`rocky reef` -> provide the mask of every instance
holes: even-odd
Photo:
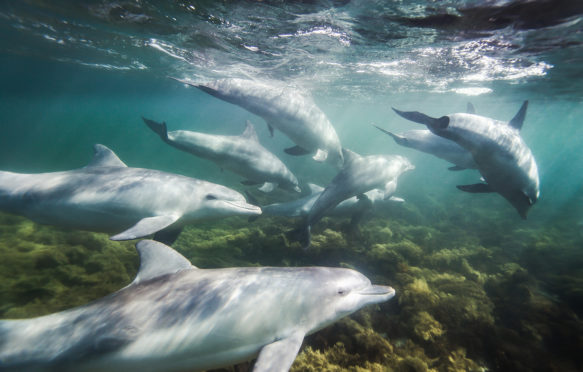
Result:
[[[493,370],[534,371],[583,370],[583,270],[583,239],[580,233],[561,224],[534,228],[452,215],[429,223],[410,205],[404,205],[387,215],[370,219],[355,229],[347,220],[327,218],[317,225],[313,233],[312,247],[306,251],[285,237],[292,225],[288,219],[262,218],[253,223],[241,218],[205,222],[182,232],[174,247],[201,268],[262,265],[283,266],[338,266],[356,268],[376,283],[393,285],[398,295],[387,303],[369,307],[306,338],[302,350],[292,367],[291,371],[480,371]],[[19,318],[37,316],[83,304],[117,290],[131,281],[138,267],[138,259],[132,242],[112,242],[103,234],[63,230],[37,225],[23,218],[2,214],[0,218],[0,310],[1,318]],[[248,363],[225,370],[247,370]],[[492,234],[493,222],[497,230]]]

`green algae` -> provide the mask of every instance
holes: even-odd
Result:
[[[200,268],[239,266],[336,266],[356,268],[376,283],[393,285],[397,292],[396,298],[386,303],[368,307],[306,338],[302,349],[291,369],[295,371],[410,371],[575,370],[583,368],[583,360],[578,351],[583,347],[583,325],[580,319],[583,300],[581,236],[556,228],[546,230],[519,228],[512,231],[499,224],[501,239],[493,238],[482,229],[491,229],[487,223],[472,219],[455,224],[442,220],[430,225],[412,207],[403,207],[388,218],[373,218],[354,231],[346,220],[325,218],[313,230],[313,247],[306,251],[285,237],[292,226],[289,220],[282,218],[262,218],[251,224],[243,217],[205,222],[186,228],[173,246]],[[4,318],[19,318],[41,315],[83,304],[117,290],[131,281],[139,262],[132,242],[112,242],[103,234],[62,230],[34,224],[26,219],[0,214],[0,314]],[[245,370],[248,364],[223,370]]]

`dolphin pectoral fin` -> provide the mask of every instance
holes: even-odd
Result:
[[[299,146],[295,146],[293,147],[292,147],[284,149],[285,152],[290,155],[297,156],[305,155],[310,153],[311,152]]]
[[[174,243],[184,228],[182,226],[176,227],[171,226],[167,228],[159,231],[154,234],[153,240],[163,243],[170,246]]]
[[[290,336],[267,345],[262,348],[254,365],[253,372],[287,372],[293,363],[299,351],[305,335],[303,332],[295,332]]]
[[[274,135],[274,129],[268,122],[267,126],[270,134],[270,138],[271,136],[273,139]]]
[[[525,117],[528,105],[528,101],[526,100],[521,107],[518,112],[514,117],[514,118],[510,120],[509,125],[513,127],[518,130],[521,130]]]
[[[177,215],[165,215],[161,216],[148,217],[141,220],[130,228],[116,235],[110,237],[110,239],[115,241],[124,240],[130,240],[143,237],[157,232],[169,226],[178,220],[181,217]]]
[[[388,199],[392,202],[399,203],[405,203],[405,199],[399,197],[392,196]]]
[[[278,185],[275,183],[270,182],[266,182],[257,190],[259,190],[266,193],[272,192]]]
[[[490,185],[483,183],[477,183],[479,184],[465,185],[458,185],[456,186],[459,190],[471,193],[488,193],[495,192],[491,189]]]
[[[419,112],[415,111],[406,112],[398,110],[394,108],[392,109],[400,116],[406,119],[417,123],[426,125],[434,129],[445,129],[449,124],[449,116],[443,116],[439,118],[433,118],[429,116]]]
[[[100,144],[95,144],[93,148],[94,152],[93,158],[90,162],[86,167],[126,167],[128,166],[119,159],[119,158],[112,150],[105,146]]]
[[[245,180],[241,181],[241,184],[248,186],[252,186],[260,184],[260,182],[249,180]]]
[[[468,102],[467,105],[466,113],[471,114],[475,114],[476,112],[476,111],[472,103],[470,102]]]
[[[458,165],[454,165],[456,166],[452,166],[448,168],[448,170],[453,171],[461,171],[467,169]]]
[[[160,123],[153,120],[148,119],[144,117],[142,117],[143,120],[148,127],[158,135],[160,136],[162,140],[166,142],[168,141],[167,126],[165,122]]]

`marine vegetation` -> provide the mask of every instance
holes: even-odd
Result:
[[[260,266],[298,266],[317,265],[355,268],[375,282],[393,286],[398,294],[392,301],[372,306],[307,337],[291,371],[391,371],[582,370],[583,329],[582,252],[583,237],[558,222],[547,227],[495,224],[498,234],[491,234],[492,220],[457,216],[455,221],[443,218],[428,222],[408,203],[397,206],[381,218],[372,218],[355,230],[345,219],[324,218],[314,231],[312,247],[306,251],[286,238],[290,220],[279,218],[262,218],[251,224],[244,218],[234,217],[220,221],[211,221],[186,228],[173,247],[199,267]],[[110,242],[105,234],[72,231],[37,225],[21,217],[0,214],[0,284],[0,317],[5,318],[25,318],[55,312],[99,298],[128,284],[137,270],[138,259],[132,242]],[[246,370],[252,362],[221,371]]]

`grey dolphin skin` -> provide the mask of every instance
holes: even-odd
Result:
[[[518,212],[522,218],[526,219],[528,211],[539,197],[539,177],[536,163],[531,151],[520,136],[520,131],[525,118],[528,102],[525,101],[513,119],[508,122],[504,122],[473,114],[461,113],[450,114],[439,118],[433,118],[419,112],[405,112],[393,109],[396,113],[404,118],[427,126],[430,131],[439,136],[455,142],[470,152],[476,164],[486,183],[458,186],[459,190],[475,193],[497,192],[507,200]]]
[[[35,174],[22,174],[0,171],[0,210],[25,216],[38,223],[94,231],[111,233],[122,232],[110,238],[114,240],[128,240],[156,234],[155,239],[171,243],[178,235],[182,227],[198,219],[236,215],[254,215],[261,214],[260,208],[247,203],[243,195],[227,187],[192,178],[154,170],[127,167],[111,150],[102,145],[94,145],[94,158],[86,167],[69,171]]]
[[[311,227],[342,201],[355,196],[365,198],[364,193],[374,189],[381,189],[388,200],[396,189],[398,178],[402,173],[415,168],[407,158],[397,155],[381,155],[361,156],[348,150],[344,150],[345,166],[335,177],[320,195],[315,202],[301,227],[291,232],[290,237],[300,242],[305,250],[311,244]]]
[[[283,268],[265,267],[198,269],[172,248],[155,241],[143,240],[136,245],[141,261],[138,274],[130,285],[106,297],[80,307],[33,319],[0,321],[0,370],[5,371],[166,371],[197,371],[228,366],[258,357],[253,370],[257,372],[287,371],[295,359],[304,337],[367,305],[385,302],[395,295],[394,289],[388,286],[373,285],[365,276],[353,270],[341,268],[313,267]]]
[[[378,129],[392,137],[397,144],[430,154],[454,164],[456,166],[448,168],[451,170],[476,169],[478,167],[473,158],[470,152],[451,140],[435,135],[429,130],[410,130],[399,134],[395,134],[376,126],[374,126]]]
[[[259,190],[269,192],[278,186],[283,189],[301,192],[297,179],[281,160],[262,146],[259,141],[253,125],[247,120],[245,131],[239,136],[214,135],[190,131],[180,130],[168,132],[165,122],[161,123],[148,119],[142,118],[149,128],[159,135],[165,142],[178,149],[212,161],[222,168],[227,169],[246,178],[245,184],[263,184]]]
[[[300,155],[315,153],[313,157],[315,161],[326,161],[339,168],[343,166],[343,156],[340,141],[334,128],[326,116],[310,98],[296,90],[274,81],[260,81],[240,79],[223,79],[204,84],[173,78],[180,82],[197,88],[213,96],[225,101],[239,106],[264,119],[272,133],[274,127],[287,135],[297,146],[284,150],[291,155]]]
[[[356,196],[347,199],[341,202],[335,207],[332,210],[328,211],[328,215],[335,216],[351,216],[370,209],[389,203],[396,203],[403,202],[402,199],[391,196],[387,199],[384,191],[375,189],[364,193],[365,198]],[[267,205],[261,207],[263,216],[302,217],[307,216],[316,200],[325,189],[321,186],[313,184],[308,184],[310,195],[288,202],[275,203]],[[255,204],[258,204],[253,200],[248,195],[248,199]],[[255,220],[256,216],[251,217]]]

